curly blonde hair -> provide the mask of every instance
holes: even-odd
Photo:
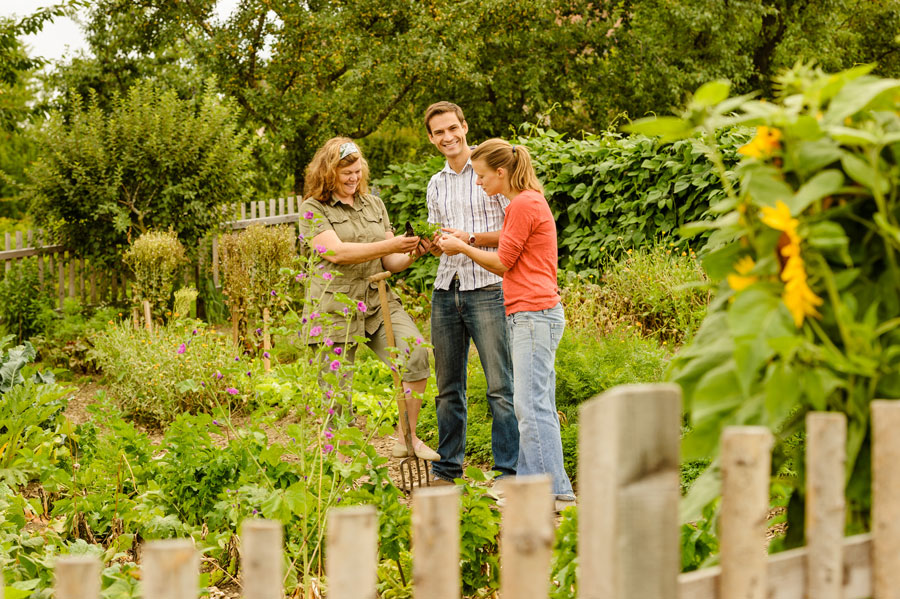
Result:
[[[361,161],[362,170],[359,184],[355,196],[368,193],[368,178],[369,174],[368,165],[360,150],[354,141],[346,137],[336,137],[327,141],[316,153],[305,171],[304,199],[313,198],[321,202],[326,202],[332,200],[332,195],[337,186],[337,170],[349,166]],[[340,156],[342,144],[353,143],[357,150],[341,158]]]

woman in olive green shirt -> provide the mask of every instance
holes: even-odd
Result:
[[[311,280],[311,297],[323,298],[317,310],[330,316],[330,326],[323,328],[312,327],[307,337],[310,344],[333,342],[328,351],[348,362],[354,359],[356,344],[343,342],[357,336],[368,338],[368,344],[384,362],[388,362],[387,341],[376,284],[368,282],[367,277],[384,271],[401,272],[428,249],[428,244],[417,237],[394,236],[382,199],[368,193],[368,166],[358,147],[348,138],[338,137],[327,141],[317,152],[305,173],[304,203],[299,208],[310,224],[311,243],[327,262],[321,274]],[[388,303],[397,347],[408,356],[402,377],[416,455],[422,459],[439,460],[440,456],[416,437],[416,425],[429,372],[427,351],[420,346],[422,336],[394,293],[390,290]],[[334,293],[344,293],[358,304],[347,329],[346,306],[334,299]],[[405,457],[407,453],[398,424],[398,439],[393,448],[394,457]],[[406,341],[409,337],[418,341],[410,348]]]

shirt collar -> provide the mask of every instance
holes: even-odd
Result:
[[[354,202],[352,206],[343,205],[355,210],[356,212],[361,211],[367,200],[364,199],[366,194],[361,193],[356,195]],[[331,207],[335,207],[342,203],[333,196],[329,199],[325,203]]]
[[[442,173],[447,173],[453,175],[461,175],[467,171],[465,170],[472,169],[471,156],[467,161],[462,170],[458,173],[452,169],[449,164],[449,161],[445,161],[445,165],[441,172]]]

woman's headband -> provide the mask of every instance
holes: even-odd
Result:
[[[339,159],[343,159],[349,155],[355,153],[360,153],[358,147],[352,142],[346,142],[340,145],[340,152]]]

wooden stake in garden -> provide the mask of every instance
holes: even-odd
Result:
[[[179,539],[146,542],[142,554],[142,579],[144,590],[144,599],[198,599],[200,559],[192,541]]]
[[[101,563],[96,557],[82,556],[64,556],[57,560],[54,571],[54,593],[55,599],[99,599],[101,588]]]
[[[329,583],[328,599],[375,599],[376,595],[377,571],[378,515],[373,505],[333,508],[329,510],[326,556],[326,573]]]
[[[501,576],[501,597],[505,599],[544,599],[548,598],[551,553],[554,536],[553,505],[554,498],[551,492],[551,481],[547,475],[516,477],[505,485],[506,503],[502,509],[503,517],[501,530],[500,555],[502,571]]]
[[[244,521],[242,525],[241,543],[243,599],[283,599],[283,525],[277,521],[252,519]]]
[[[270,315],[269,308],[263,308],[263,347],[264,353],[263,362],[266,373],[271,370],[271,362],[269,357],[269,353],[271,346],[269,331],[269,323]]]
[[[460,595],[460,538],[459,529],[460,507],[460,492],[456,486],[417,489],[412,495],[411,532],[414,594],[415,598],[440,599],[458,599]]]
[[[143,300],[142,305],[143,305],[143,309],[145,324],[146,329],[152,333],[152,318],[150,304],[149,300]]]

